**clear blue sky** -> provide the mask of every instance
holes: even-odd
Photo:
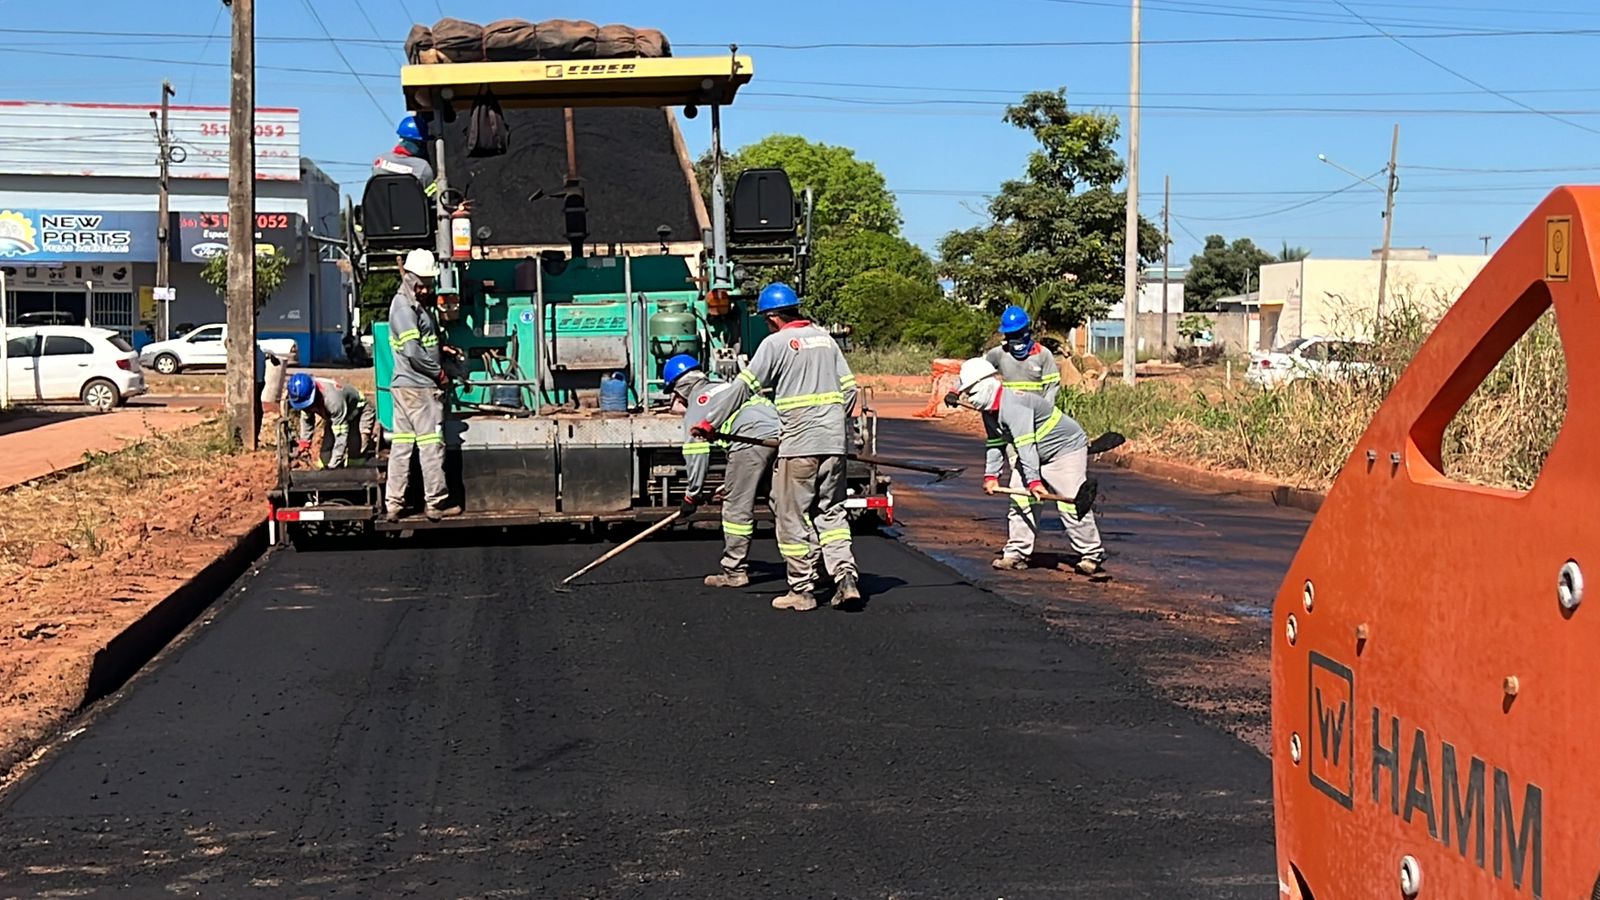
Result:
[[[1285,240],[1326,256],[1364,255],[1379,242],[1382,194],[1364,184],[1326,198],[1354,180],[1316,158],[1319,153],[1362,175],[1376,175],[1387,159],[1391,126],[1401,123],[1401,187],[1395,220],[1395,243],[1477,253],[1486,234],[1497,244],[1553,185],[1590,180],[1600,169],[1600,80],[1580,63],[1600,49],[1600,6],[1569,0],[1538,9],[1496,0],[1145,0],[1142,210],[1158,216],[1163,175],[1173,178],[1174,258],[1187,259],[1207,233],[1250,237],[1273,251]],[[365,160],[390,145],[394,119],[403,112],[397,85],[399,45],[412,21],[433,22],[442,12],[482,23],[506,16],[579,18],[662,28],[684,56],[739,41],[756,59],[756,80],[725,120],[732,147],[780,130],[850,147],[879,165],[899,195],[907,236],[930,248],[945,231],[978,223],[984,193],[1021,171],[1030,141],[998,120],[1004,104],[1028,90],[1065,86],[1075,106],[1107,108],[1126,117],[1130,30],[1128,0],[923,0],[672,3],[598,0],[567,6],[483,0],[314,0],[320,26],[303,0],[263,0],[258,13],[259,103],[303,109],[303,151],[350,185],[365,177]],[[123,102],[155,100],[162,77],[174,80],[182,103],[226,104],[228,23],[218,0],[90,0],[53,4],[0,0],[0,27],[11,64],[0,78],[0,98]],[[755,45],[841,42],[934,43],[936,49],[777,49]],[[684,125],[696,151],[707,143],[704,117]],[[1079,46],[1015,47],[1020,42],[1083,42]],[[347,65],[324,35],[323,26],[342,43]]]

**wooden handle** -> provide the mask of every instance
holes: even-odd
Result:
[[[644,531],[603,555],[583,568],[564,579],[561,584],[565,585],[612,559],[678,519],[679,511],[675,511]]]
[[[1035,496],[1029,491],[1007,487],[997,487],[994,493],[1011,496],[1026,497],[1031,497]],[[1046,492],[1042,497],[1036,498],[1044,501],[1074,504],[1074,499]]]

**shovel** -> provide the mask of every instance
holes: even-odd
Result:
[[[619,555],[633,546],[669,525],[679,518],[679,512],[675,511],[639,534],[607,552],[586,566],[570,575],[561,582],[557,589],[565,592],[565,586],[574,580],[598,567]]]

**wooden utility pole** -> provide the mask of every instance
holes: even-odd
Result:
[[[169,167],[171,152],[169,121],[170,98],[175,92],[169,80],[164,80],[162,84],[161,104],[158,121],[158,224],[157,228],[158,246],[158,257],[156,263],[156,286],[163,293],[170,285],[170,198]],[[170,304],[158,296],[157,302],[159,333],[162,340],[170,339]]]
[[[1388,267],[1391,245],[1393,212],[1395,195],[1398,187],[1397,168],[1397,160],[1399,124],[1394,124],[1390,158],[1387,169],[1386,203],[1384,217],[1384,225],[1382,245],[1380,251],[1380,266],[1377,292],[1376,323],[1381,324],[1383,319],[1386,294]]]
[[[257,449],[260,410],[259,389],[255,379],[256,316],[255,302],[254,215],[255,173],[254,114],[255,92],[254,31],[254,0],[232,0],[231,94],[229,128],[229,218],[228,225],[227,348],[226,403],[230,436],[247,450]]]
[[[1163,264],[1161,339],[1161,346],[1164,357],[1169,349],[1169,301],[1171,237],[1170,232],[1170,174],[1164,178],[1163,229],[1163,250],[1162,254]]]
[[[1489,255],[1489,245],[1492,235],[1484,235],[1479,237],[1483,244],[1483,255]]]
[[[1126,206],[1123,367],[1123,381],[1129,385],[1134,385],[1137,347],[1139,253],[1138,249],[1139,227],[1138,198],[1139,175],[1141,17],[1141,0],[1132,0],[1132,37],[1131,46],[1128,178]]]

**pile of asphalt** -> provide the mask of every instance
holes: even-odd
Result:
[[[669,226],[673,241],[692,241],[701,238],[693,207],[694,191],[684,173],[665,112],[657,109],[583,108],[574,111],[578,165],[588,209],[589,243],[658,241],[658,226]],[[462,114],[452,126],[461,136],[447,141],[453,151],[447,158],[447,174],[452,185],[465,188],[473,203],[473,230],[489,227],[491,234],[477,243],[492,245],[566,244],[565,225],[560,196],[567,174],[566,134],[562,109],[517,109],[504,112],[509,129],[509,152],[502,156],[473,159],[465,156],[468,115]],[[529,200],[542,189],[547,199]]]

